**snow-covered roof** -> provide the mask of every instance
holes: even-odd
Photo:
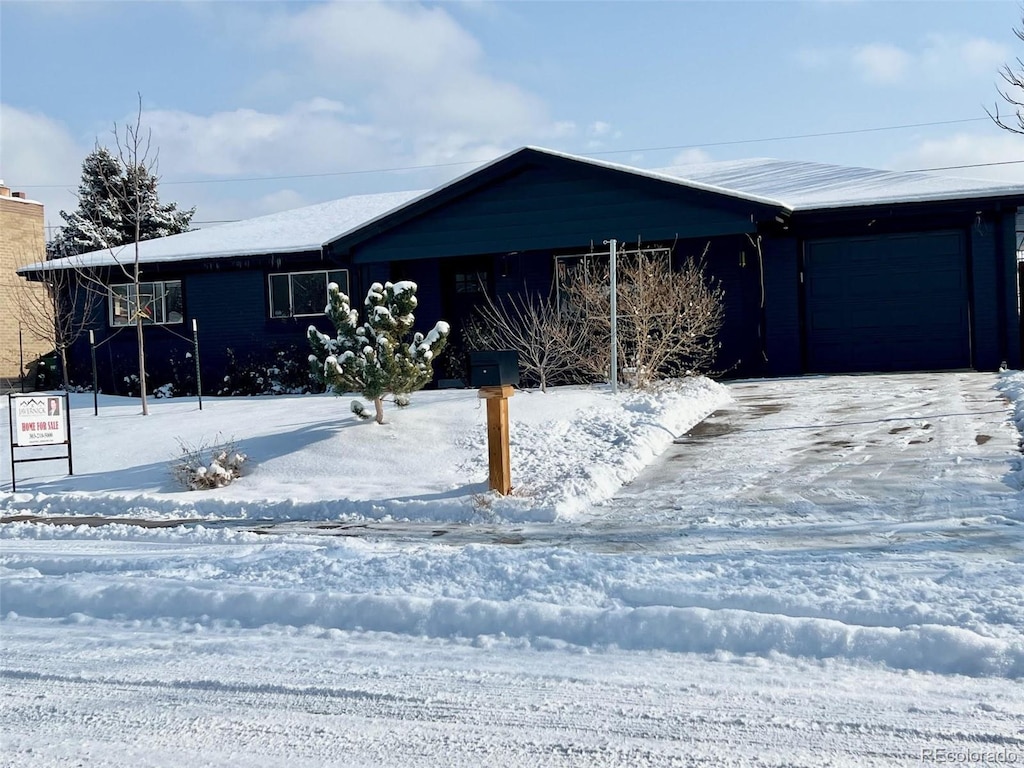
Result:
[[[890,171],[807,162],[758,158],[662,168],[656,172],[682,180],[691,181],[756,197],[772,199],[792,211],[813,210],[890,203],[904,203],[1024,195],[1024,184],[952,177],[917,171]]]
[[[715,162],[654,169],[646,169],[534,147],[527,147],[510,152],[432,190],[359,195],[140,243],[140,263],[153,263],[316,250],[390,214],[461,183],[522,152],[532,152],[632,174],[795,212],[859,206],[1013,196],[1024,198],[1024,184],[949,177],[922,172],[889,171],[797,161],[758,159]],[[97,251],[62,260],[34,264],[19,269],[19,274],[57,268],[111,266],[134,257],[129,245],[117,249]]]
[[[353,196],[171,236],[144,241],[139,244],[139,263],[152,263],[319,250],[325,242],[370,222],[387,212],[422,195],[424,191],[406,191]],[[19,269],[19,274],[57,268],[85,268],[109,266],[134,260],[133,245],[129,245],[107,250],[100,250],[58,260],[33,264]]]
[[[813,210],[877,204],[922,202],[1007,196],[1024,196],[1024,184],[945,176],[918,171],[892,171],[809,162],[761,158],[682,165],[653,169],[644,169],[530,146],[536,152],[679,184],[689,187],[783,208],[790,211]]]

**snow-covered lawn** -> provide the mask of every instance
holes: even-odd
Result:
[[[383,427],[353,420],[344,401],[326,397],[209,400],[200,415],[193,401],[160,401],[144,420],[135,404],[108,399],[94,418],[89,396],[74,396],[75,477],[60,477],[60,463],[19,465],[19,492],[0,491],[4,518],[104,515],[132,520],[106,525],[0,523],[0,623],[4,701],[0,765],[851,765],[920,765],[922,760],[1024,763],[1024,523],[1016,420],[1024,423],[1024,375],[955,373],[715,384],[697,379],[667,394],[613,396],[599,388],[516,394],[511,401],[514,496],[502,500],[486,492],[485,415],[473,391],[422,392]],[[199,492],[176,491],[167,469],[179,441],[213,441],[219,432],[251,456],[250,473],[228,488]],[[689,437],[680,437],[711,411],[717,413]]]

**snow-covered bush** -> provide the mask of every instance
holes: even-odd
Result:
[[[433,362],[446,345],[450,329],[446,322],[439,320],[427,334],[414,333],[417,285],[411,281],[372,283],[364,301],[367,322],[357,326],[358,312],[351,308],[349,297],[334,283],[329,284],[326,312],[338,332],[334,339],[310,325],[306,334],[313,352],[308,357],[312,375],[338,394],[357,392],[374,404],[377,423],[383,423],[383,403],[385,394],[393,394],[397,400],[423,388],[433,377]]]
[[[203,490],[227,486],[242,474],[242,468],[247,456],[240,452],[233,439],[210,446],[203,444],[196,446],[179,439],[178,443],[182,454],[171,464],[171,471],[176,481],[188,490]]]

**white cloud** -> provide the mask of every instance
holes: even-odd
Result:
[[[60,222],[59,211],[77,209],[76,191],[84,157],[92,147],[78,143],[64,125],[40,113],[25,111],[7,104],[0,104],[0,176],[14,191],[25,191],[29,197],[45,204],[45,220],[53,225]]]
[[[1007,46],[983,37],[960,37],[953,35],[929,34],[922,37],[918,45],[901,47],[887,42],[875,42],[851,48],[805,48],[794,52],[794,58],[798,65],[809,70],[827,70],[844,65],[850,67],[866,82],[885,85],[928,83],[933,86],[947,86],[951,82],[981,75],[994,75],[1004,64],[1013,61],[1013,53]]]
[[[900,154],[893,158],[891,167],[898,170],[929,169],[1024,160],[1024,136],[1003,132],[994,131],[986,134],[960,132],[943,138],[921,140],[912,150]],[[955,168],[939,172],[945,175],[983,178],[1024,183],[1024,163],[967,168]]]
[[[889,44],[873,43],[853,49],[851,58],[854,65],[860,72],[862,77],[871,82],[887,84],[902,82],[911,68],[913,57],[903,49]]]
[[[673,156],[670,166],[697,164],[711,162],[713,159],[709,153],[702,149],[698,148],[689,148]]]
[[[182,111],[162,110],[145,111],[142,122],[153,131],[154,143],[160,147],[161,170],[164,175],[173,167],[175,177],[292,174],[316,173],[341,169],[356,170],[384,160],[387,137],[378,133],[369,125],[347,121],[343,106],[323,98],[294,104],[279,114],[242,109],[205,115],[197,115]]]
[[[918,62],[923,74],[927,73],[942,79],[962,73],[974,75],[983,74],[994,74],[1006,63],[1012,61],[1013,54],[1010,49],[1006,46],[984,38],[957,38],[941,35],[930,35],[918,58]]]
[[[513,83],[492,76],[487,72],[485,54],[479,43],[443,8],[410,3],[338,2],[308,6],[284,17],[267,33],[266,42],[272,51],[285,51],[294,63],[290,70],[280,67],[274,78],[276,84],[284,77],[307,86],[313,82],[321,95],[361,104],[360,119],[402,137],[419,137],[418,146],[430,156],[451,157],[493,144],[508,148],[539,134],[556,131],[542,102]],[[433,137],[433,142],[423,142],[423,136]]]

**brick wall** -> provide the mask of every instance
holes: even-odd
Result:
[[[19,324],[26,305],[45,295],[45,290],[41,285],[29,283],[14,272],[19,267],[45,259],[44,213],[42,205],[11,194],[9,189],[0,185],[0,388],[17,384],[21,373],[19,351]],[[35,338],[26,330],[23,336],[24,360],[34,374],[34,361],[51,350],[51,345],[45,341]]]

